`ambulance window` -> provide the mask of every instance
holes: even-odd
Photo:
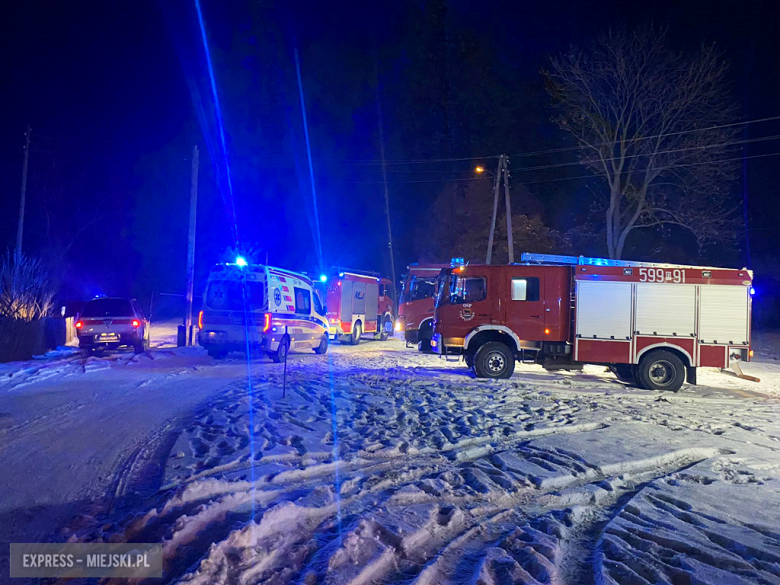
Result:
[[[518,301],[539,301],[539,279],[535,277],[531,277],[529,278],[513,278],[511,282],[511,299]]]
[[[301,288],[294,287],[295,297],[295,313],[310,314],[311,312],[311,295],[309,291]]]

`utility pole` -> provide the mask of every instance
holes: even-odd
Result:
[[[508,248],[509,262],[510,264],[514,263],[514,255],[513,240],[511,216],[511,207],[509,187],[508,156],[504,155],[503,160],[504,185],[506,209],[506,215],[508,238]]]
[[[499,197],[499,185],[503,167],[504,155],[502,154],[499,158],[498,168],[495,175],[494,188],[494,192],[493,211],[491,225],[489,235],[489,239],[486,260],[487,265],[491,264],[495,230]]]
[[[379,88],[378,69],[378,61],[375,48],[374,49],[374,62],[375,84],[379,134],[384,192],[387,229],[389,252],[391,268],[391,274],[393,297],[393,302],[398,302],[396,287],[396,274],[394,260],[394,251],[392,237],[389,200],[389,195],[387,183],[385,154],[383,128],[383,120]]]
[[[189,224],[188,247],[187,270],[186,307],[185,323],[186,345],[193,345],[193,328],[192,324],[193,308],[194,276],[195,246],[197,207],[198,174],[199,160],[199,153],[197,145],[193,149],[192,161]]]
[[[31,127],[28,124],[25,134],[25,141],[22,178],[18,224],[17,237],[15,253],[15,260],[17,267],[21,259],[24,221],[26,198],[26,194],[28,167]]]

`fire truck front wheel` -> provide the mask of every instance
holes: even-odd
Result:
[[[651,390],[663,390],[677,392],[685,381],[686,370],[682,360],[675,353],[665,350],[654,350],[644,356],[639,363],[637,371],[639,382],[643,388]]]
[[[351,345],[359,345],[362,335],[362,325],[360,321],[355,323],[351,337],[350,342]]]
[[[479,347],[474,357],[474,367],[477,377],[503,379],[511,377],[515,366],[515,359],[509,347],[505,343],[492,341],[494,342],[488,342]]]

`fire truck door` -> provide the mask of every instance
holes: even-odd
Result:
[[[543,269],[525,266],[513,271],[505,271],[506,279],[503,284],[502,299],[502,311],[504,318],[504,323],[517,334],[521,341],[543,341],[545,337],[545,330],[544,273]]]

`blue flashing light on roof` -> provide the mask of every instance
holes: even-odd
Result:
[[[239,267],[246,267],[248,264],[247,260],[243,257],[239,255],[236,259],[235,264]]]
[[[756,292],[756,290],[755,288],[751,286],[749,289],[749,294],[752,296],[754,296]]]
[[[326,282],[327,280],[327,276],[325,274],[321,274],[319,278],[320,282]]]
[[[341,271],[338,275],[340,278],[344,277],[344,273],[342,272]]]
[[[452,258],[451,261],[451,267],[461,266],[465,265],[465,259],[461,257],[456,257],[458,258]]]

